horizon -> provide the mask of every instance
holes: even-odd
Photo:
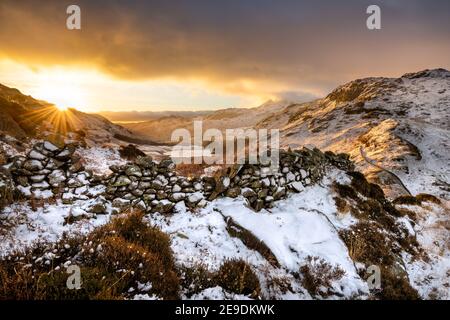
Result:
[[[317,99],[325,98],[327,95],[340,86],[344,85],[348,82],[338,84],[337,86],[322,96],[312,97],[309,99],[294,100],[282,99],[269,99],[253,106],[225,106],[216,108],[212,107],[203,109],[197,109],[193,108],[189,109],[181,107],[172,109],[167,109],[159,108],[154,106],[150,107],[124,107],[124,110],[103,109],[93,110],[85,110],[81,107],[73,106],[61,106],[56,103],[44,99],[27,92],[23,89],[7,83],[0,83],[0,85],[19,90],[23,94],[55,106],[62,111],[69,109],[75,109],[90,114],[97,114],[101,115],[108,114],[125,114],[129,116],[132,114],[136,114],[138,116],[145,114],[161,114],[161,117],[166,117],[163,114],[183,114],[192,114],[211,113],[226,109],[246,109],[257,108],[269,103],[279,103],[283,102],[288,103],[307,103]],[[436,70],[440,69],[447,70],[449,69],[437,66],[436,67],[428,68],[421,70],[413,70],[403,73],[400,75],[391,77],[375,76],[368,76],[351,80],[350,82],[361,79],[370,78],[375,78],[379,77],[384,78],[399,78],[408,73],[414,73],[429,70]],[[113,123],[125,123],[129,122],[132,123],[149,121],[146,119],[140,121],[133,118],[133,120],[125,119],[118,120],[110,119]]]
[[[110,111],[124,112],[132,109],[138,111],[202,111],[228,108],[257,107],[269,99],[305,102],[324,96],[339,85],[358,78],[373,77],[397,77],[405,73],[439,67],[450,69],[450,60],[446,53],[450,49],[446,34],[450,28],[450,5],[448,1],[435,0],[431,2],[411,1],[381,2],[381,29],[369,30],[366,26],[368,1],[350,1],[340,4],[327,0],[317,2],[284,0],[275,4],[271,1],[258,1],[215,3],[203,1],[193,3],[138,2],[77,1],[80,11],[80,30],[69,30],[66,26],[68,1],[48,0],[36,7],[32,0],[20,1],[4,0],[0,6],[0,83],[17,88],[36,98],[48,101],[63,109],[70,107],[86,112],[95,113]]]

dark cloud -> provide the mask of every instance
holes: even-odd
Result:
[[[31,64],[41,65],[62,64],[80,64],[100,68],[116,77],[130,79],[172,78],[181,80],[190,79],[204,80],[228,91],[258,94],[262,91],[276,95],[295,96],[325,92],[342,82],[358,77],[373,75],[396,75],[425,68],[438,67],[450,68],[450,47],[448,39],[450,28],[450,1],[399,0],[395,1],[330,1],[247,0],[145,1],[75,1],[82,8],[82,31],[65,30],[66,8],[72,1],[0,0],[0,54]],[[365,26],[367,5],[376,3],[382,7],[382,31],[368,31]]]

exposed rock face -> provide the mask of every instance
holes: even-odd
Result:
[[[48,142],[35,144],[26,157],[17,156],[9,166],[12,178],[10,190],[16,189],[24,198],[61,198],[64,203],[69,204],[76,200],[88,200],[92,202],[90,212],[97,214],[105,213],[109,205],[119,210],[134,206],[151,213],[156,212],[167,214],[171,213],[176,203],[183,201],[188,208],[204,207],[208,201],[223,196],[234,198],[241,196],[247,199],[249,205],[257,211],[272,207],[274,201],[285,198],[289,192],[302,192],[306,186],[316,183],[323,177],[329,167],[333,166],[346,170],[353,170],[353,165],[346,154],[336,155],[330,152],[323,153],[317,149],[311,150],[281,151],[279,168],[273,171],[269,166],[244,164],[231,166],[222,174],[211,177],[206,176],[194,178],[188,178],[175,174],[175,164],[168,158],[156,164],[150,157],[140,155],[134,160],[124,165],[110,167],[112,174],[107,177],[99,177],[84,169],[82,161],[75,156],[76,145],[67,145],[60,148]]]

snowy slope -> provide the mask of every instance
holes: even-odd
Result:
[[[427,192],[449,199],[450,169],[450,84],[450,71],[437,69],[404,75],[400,78],[370,78],[353,81],[336,89],[325,98],[308,103],[291,105],[258,123],[259,128],[279,128],[282,133],[281,142],[286,147],[291,146],[314,145],[321,149],[349,153],[360,169],[376,181],[384,185],[393,197],[406,192],[392,181],[392,176],[380,169],[367,163],[361,154],[361,147],[367,158],[384,168],[392,171],[399,176],[412,194]]]
[[[277,201],[272,209],[256,212],[249,208],[244,198],[222,198],[210,202],[202,209],[191,211],[180,201],[176,206],[176,212],[169,216],[157,213],[146,215],[146,220],[170,235],[172,248],[177,265],[186,267],[205,266],[214,272],[228,259],[243,259],[255,270],[261,284],[262,294],[266,299],[301,299],[322,298],[310,294],[296,274],[311,256],[322,260],[331,266],[339,268],[345,272],[341,278],[334,279],[330,285],[331,294],[323,297],[329,299],[365,299],[370,297],[367,283],[361,278],[360,265],[352,260],[350,252],[339,233],[356,225],[359,220],[349,213],[342,213],[337,209],[334,198],[336,194],[332,187],[334,182],[350,184],[350,177],[342,171],[335,169],[327,174],[319,184],[307,187],[303,192],[291,195],[285,200]],[[48,203],[34,210],[26,203],[20,203],[7,207],[0,215],[0,220],[7,222],[8,228],[0,233],[0,252],[4,255],[15,250],[24,248],[38,241],[56,241],[64,234],[85,234],[106,223],[113,217],[111,205],[107,205],[107,214],[94,214],[89,212],[90,201],[78,200],[71,205],[65,205],[59,201]],[[396,222],[405,224],[416,237],[428,255],[428,259],[417,259],[404,252],[403,259],[411,284],[425,298],[449,299],[449,292],[445,288],[449,285],[450,257],[447,205],[441,206],[428,203],[422,206],[403,206],[408,209],[417,212],[418,218],[414,227],[407,217],[397,218]],[[258,252],[247,247],[241,239],[232,237],[227,229],[228,218],[252,233],[269,248],[280,264],[276,267]],[[233,294],[220,287],[212,287],[190,296],[185,290],[182,299],[248,299],[247,296]],[[136,292],[135,299],[157,299],[159,298]],[[72,224],[64,223],[69,216],[84,218]],[[92,155],[99,151],[89,150]],[[107,161],[106,156],[98,158]]]

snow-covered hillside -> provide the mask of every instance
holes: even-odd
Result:
[[[24,110],[41,103],[12,89],[2,89],[7,111],[0,141],[0,289],[0,299],[90,298],[147,299],[450,299],[450,152],[450,72],[438,69],[409,74],[397,79],[371,78],[353,81],[336,89],[325,98],[308,103],[271,102],[255,109],[225,109],[204,116],[205,129],[214,127],[221,129],[248,127],[280,129],[282,148],[279,171],[269,173],[262,164],[225,167],[186,167],[182,170],[164,157],[169,146],[140,146],[141,152],[131,145],[124,148],[122,138],[137,142],[141,138],[99,116],[72,111],[83,125],[83,132],[66,135],[66,144],[57,146],[37,136],[28,136],[27,129],[10,114],[21,102]],[[79,265],[87,287],[76,294],[66,289],[66,269],[71,265]],[[181,124],[188,126],[190,119],[160,119],[155,128],[170,122],[158,135]],[[373,271],[381,273],[379,286],[368,279]],[[47,132],[43,123],[39,132]],[[22,140],[14,132],[27,136]],[[142,125],[143,130],[150,128],[148,123]]]
[[[131,278],[110,279],[108,274],[105,281],[125,281],[113,297],[135,299],[165,299],[177,297],[184,299],[412,299],[449,299],[450,262],[448,201],[425,195],[398,200],[393,204],[385,198],[380,188],[367,182],[362,174],[351,171],[352,166],[344,156],[305,150],[286,153],[279,173],[271,178],[257,168],[251,176],[245,173],[255,167],[243,168],[237,177],[231,171],[217,180],[215,190],[220,190],[215,199],[207,187],[211,180],[208,176],[187,179],[167,169],[168,162],[153,164],[150,158],[141,158],[129,163],[112,148],[78,148],[70,158],[61,150],[46,142],[19,154],[41,159],[24,162],[33,172],[27,179],[33,181],[29,187],[22,187],[25,172],[14,162],[3,167],[5,174],[12,169],[17,191],[25,192],[21,201],[5,197],[13,187],[7,176],[0,176],[3,209],[0,214],[0,267],[9,286],[20,280],[13,274],[7,276],[9,270],[33,270],[34,278],[64,279],[65,269],[71,264],[80,265],[88,274],[102,266],[114,274],[132,274]],[[178,274],[167,293],[159,279],[148,280],[148,261],[141,257],[142,245],[151,249],[157,239],[142,243],[139,239],[148,227],[141,222],[147,223],[164,233],[171,251],[163,251],[164,259],[174,260],[172,268]],[[57,157],[62,169],[40,173],[38,166],[48,157]],[[381,287],[372,288],[367,281],[371,265],[377,267],[381,273]],[[244,283],[243,287],[232,285],[223,274],[227,268],[239,268],[238,283]],[[56,172],[68,167],[65,187],[61,183],[59,189],[46,184],[46,179],[54,185]],[[2,298],[24,297],[11,286]],[[132,209],[145,210],[137,222],[129,203],[137,203]],[[61,283],[62,296],[73,297]],[[54,297],[49,291],[40,293],[45,297]],[[123,247],[120,241],[135,241]],[[99,275],[85,281],[99,281]],[[74,161],[81,161],[86,166],[78,166]],[[244,181],[252,187],[240,187]],[[255,211],[254,202],[262,205]],[[41,156],[37,149],[50,156]],[[102,230],[114,229],[105,235]]]
[[[193,133],[193,121],[202,121],[203,131],[211,128],[223,131],[227,129],[246,128],[251,127],[263,119],[281,110],[291,103],[284,101],[269,101],[256,108],[231,108],[218,110],[205,115],[195,116],[173,116],[160,118],[149,121],[133,123],[124,123],[123,126],[133,131],[154,141],[164,143],[170,142],[172,132],[177,129],[182,128],[187,129]]]
[[[403,182],[412,194],[427,192],[449,199],[450,192],[450,72],[442,69],[405,74],[400,78],[370,78],[352,81],[336,89],[325,98],[308,103],[291,105],[258,123],[259,128],[278,128],[282,131],[281,140],[284,147],[297,147],[305,145],[313,145],[321,149],[349,153],[360,169],[373,180],[383,185],[392,197],[407,193],[393,176],[381,168],[387,169],[395,173]],[[370,161],[379,166],[370,165]]]
[[[306,103],[278,102],[270,101],[257,108],[247,109],[234,108],[219,110],[202,117],[168,117],[147,122],[124,124],[128,128],[155,141],[168,142],[172,132],[178,128],[186,128],[192,131],[192,121],[203,120],[203,129],[216,128],[220,130],[253,127],[280,130],[282,147],[316,146],[320,149],[349,153],[358,166],[371,180],[381,184],[390,197],[394,198],[402,194],[427,192],[449,199],[450,195],[450,131],[450,72],[442,69],[436,69],[407,74],[399,78],[368,78],[353,81],[337,88],[325,98]]]

